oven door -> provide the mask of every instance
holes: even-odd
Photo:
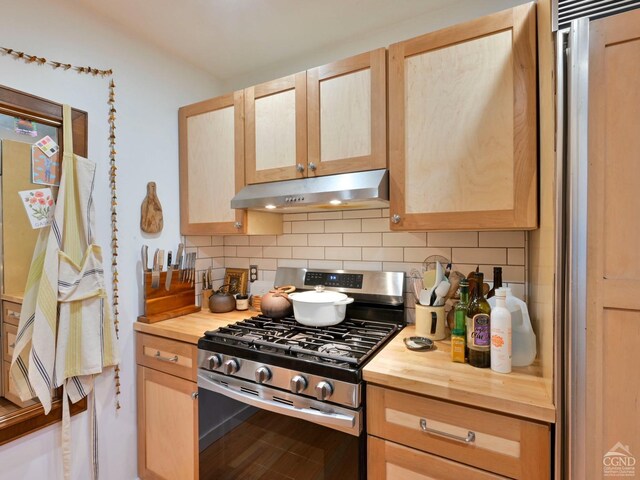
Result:
[[[337,407],[282,391],[204,370],[198,370],[200,451],[199,460],[200,480],[215,479],[323,479],[330,480],[365,479],[366,435],[362,426],[362,411]]]

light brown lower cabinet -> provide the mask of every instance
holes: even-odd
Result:
[[[137,351],[138,456],[138,474],[142,480],[198,480],[198,417],[197,384],[193,375],[196,370],[196,346],[189,344],[144,334],[136,333]]]
[[[369,479],[423,479],[480,478],[548,479],[551,475],[551,430],[549,425],[422,396],[372,385],[367,386],[368,475]]]
[[[368,480],[425,480],[430,479],[457,480],[461,479],[470,480],[504,479],[504,477],[471,467],[449,460],[369,435],[368,440]]]

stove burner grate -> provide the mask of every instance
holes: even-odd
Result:
[[[396,330],[397,326],[387,323],[347,318],[338,325],[327,327],[310,327],[299,324],[291,317],[278,320],[263,316],[257,316],[205,333],[205,337],[215,342],[249,348],[264,352],[290,356],[342,366],[353,367],[363,363],[378,346]]]

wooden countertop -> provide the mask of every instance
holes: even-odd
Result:
[[[134,322],[134,330],[141,332],[177,340],[194,344],[203,336],[205,331],[215,329],[250,317],[257,314],[254,310],[234,311],[226,313],[212,313],[204,309],[199,312],[150,324],[139,322]]]
[[[403,342],[403,338],[415,335],[415,327],[411,324],[402,331],[365,366],[362,376],[367,382],[412,393],[420,394],[499,412],[555,424],[555,408],[553,402],[551,381],[542,378],[540,367],[535,364],[529,367],[514,367],[511,374],[499,374],[487,369],[479,369],[466,364],[453,363],[450,359],[450,345],[448,341],[436,342],[437,350],[425,352],[413,351],[407,349]]]

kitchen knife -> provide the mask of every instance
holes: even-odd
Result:
[[[159,286],[159,280],[160,276],[159,267],[159,254],[160,250],[156,249],[153,260],[152,278],[152,282],[151,287],[156,290]]]
[[[183,243],[179,243],[178,249],[176,255],[174,266],[175,269],[179,269],[181,265],[184,249],[184,245]]]
[[[142,258],[141,258],[143,274],[149,271],[148,264],[148,246],[143,244],[141,254]]]
[[[190,272],[189,281],[192,285],[193,286],[195,278],[195,271],[196,253],[191,253]]]
[[[167,257],[167,271],[165,284],[165,288],[168,292],[170,290],[173,268],[171,261],[172,261],[172,255],[171,251],[169,251]]]
[[[196,253],[191,253],[190,272],[190,282],[192,286],[194,285],[195,275],[195,273]]]

